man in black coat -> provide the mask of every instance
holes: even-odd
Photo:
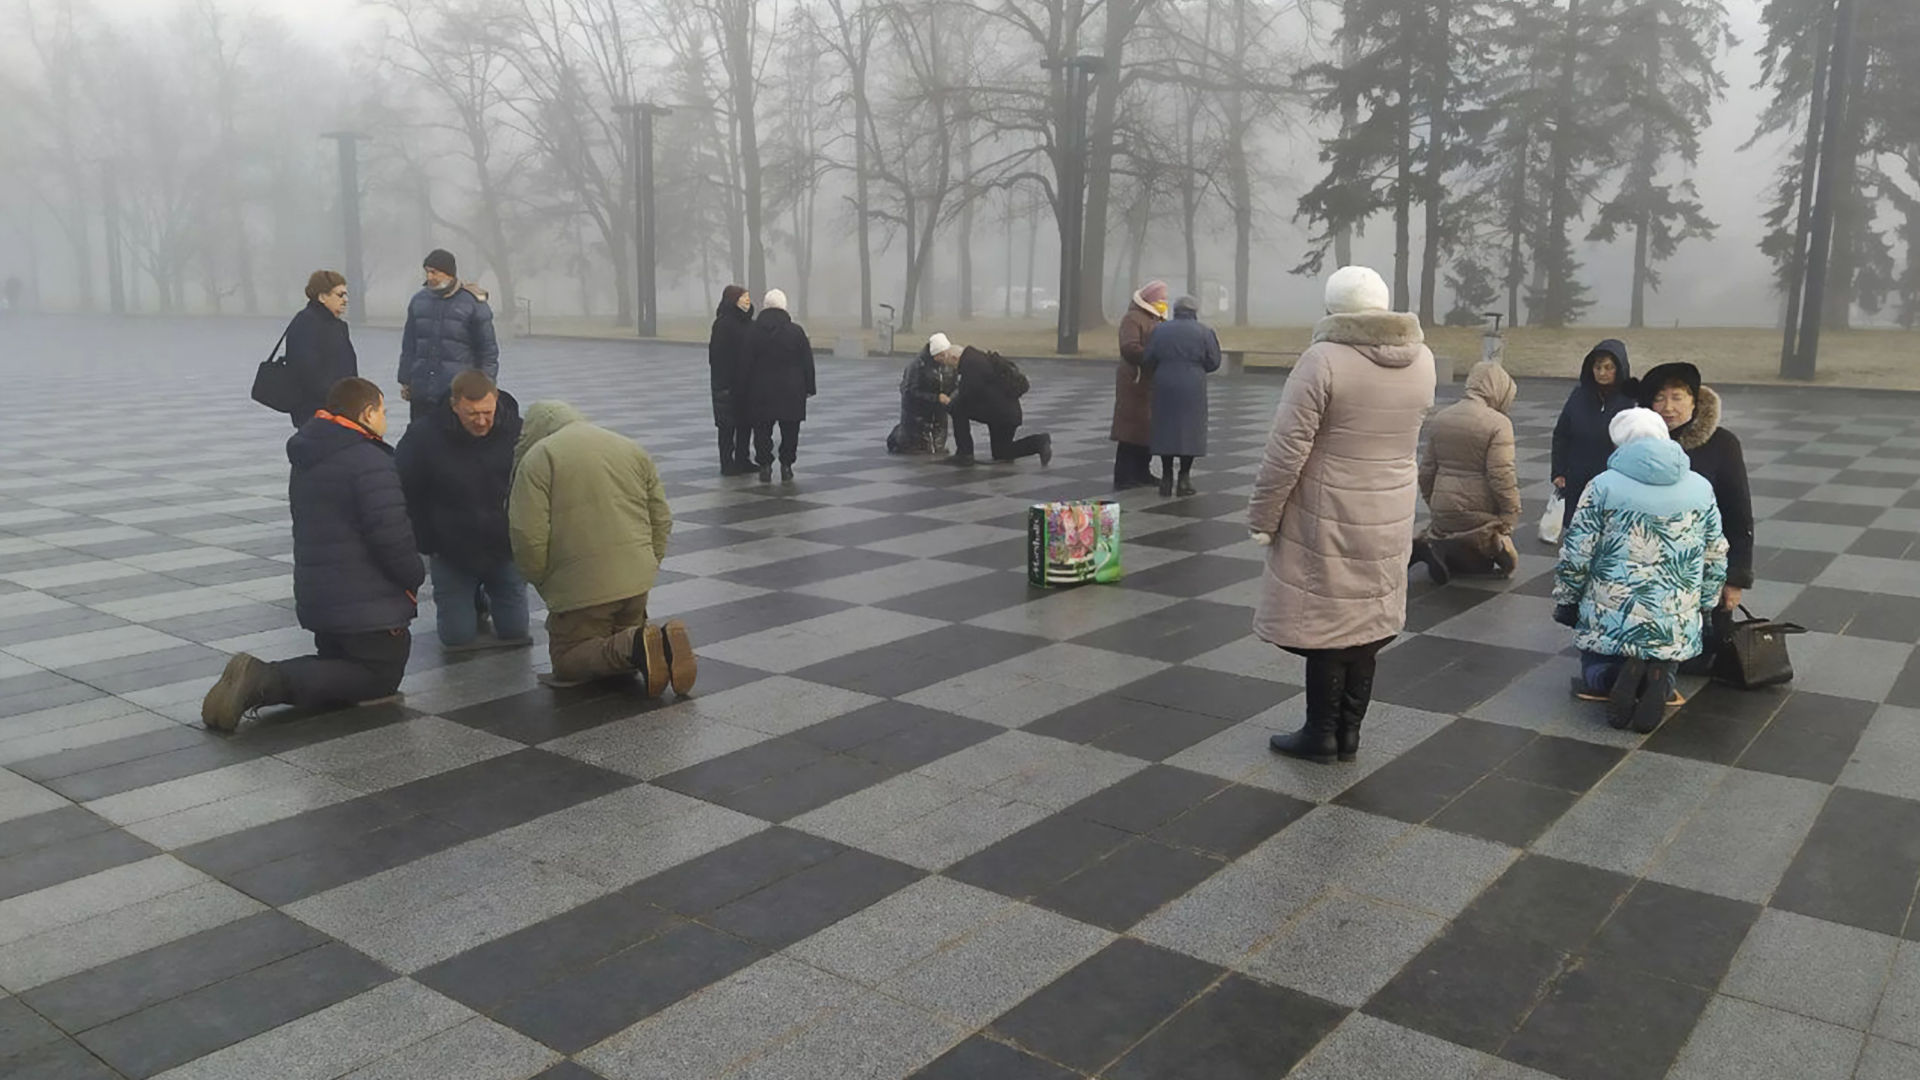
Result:
[[[1016,439],[1014,435],[1024,419],[1020,399],[1030,386],[1024,374],[1010,361],[996,353],[968,347],[960,354],[958,388],[949,406],[953,422],[956,453],[947,461],[956,465],[973,465],[975,461],[971,424],[976,420],[988,426],[992,459],[996,461],[1010,461],[1029,456],[1040,456],[1043,466],[1052,461],[1051,436],[1043,433]]]
[[[290,414],[294,427],[302,427],[323,407],[330,389],[338,380],[358,376],[357,359],[345,318],[348,302],[348,288],[344,277],[335,271],[323,270],[312,273],[306,288],[307,306],[293,317],[285,333],[285,359],[303,391],[300,402]]]
[[[742,286],[727,285],[717,309],[709,341],[710,388],[723,476],[740,475],[753,471],[750,443],[752,427],[745,413],[742,354],[747,336],[753,325],[753,306],[751,297]]]
[[[783,481],[792,481],[801,423],[806,419],[806,401],[816,394],[815,365],[811,343],[802,327],[793,321],[786,309],[787,300],[783,292],[776,289],[766,292],[763,309],[747,336],[743,356],[749,417],[753,424],[759,480],[770,483],[774,458],[773,431],[777,424],[781,435],[778,454]]]
[[[286,448],[292,467],[289,494],[294,540],[294,588],[298,622],[315,636],[317,655],[272,663],[236,653],[203,701],[202,718],[208,728],[231,733],[246,713],[268,705],[290,704],[305,708],[337,707],[383,698],[398,691],[410,652],[409,626],[416,613],[416,594],[425,577],[391,448],[382,440],[387,429],[385,402],[376,384],[354,377],[334,384],[324,409],[290,439]]]
[[[497,381],[499,352],[486,291],[458,281],[455,256],[437,248],[424,259],[425,286],[411,299],[403,332],[398,377],[403,399],[411,403],[410,419],[417,420],[447,400],[452,379],[463,370],[476,369]]]
[[[420,552],[430,558],[438,637],[448,651],[531,644],[526,583],[514,563],[509,536],[507,502],[512,480],[514,450],[523,426],[517,402],[482,373],[469,370],[454,378],[448,403],[409,427],[397,449],[396,460]],[[487,612],[496,637],[483,637],[479,613]]]

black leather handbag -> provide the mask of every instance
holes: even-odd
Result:
[[[297,373],[292,370],[281,350],[288,334],[284,331],[279,340],[270,352],[269,358],[258,365],[251,392],[252,399],[274,411],[291,414],[300,406],[302,389]]]
[[[1729,618],[1721,631],[1715,652],[1713,674],[1716,679],[1741,689],[1755,689],[1789,682],[1795,677],[1786,642],[1790,636],[1807,632],[1805,627],[1792,623],[1756,617],[1743,605],[1738,608],[1739,620]]]

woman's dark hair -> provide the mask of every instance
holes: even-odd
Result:
[[[743,286],[730,284],[723,291],[722,304],[726,306],[736,306],[741,295],[747,291]]]
[[[343,275],[336,271],[323,269],[313,272],[306,285],[305,294],[308,300],[315,301],[347,282]]]

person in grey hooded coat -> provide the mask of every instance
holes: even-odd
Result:
[[[1174,462],[1178,459],[1177,493],[1183,497],[1195,494],[1190,475],[1193,459],[1207,454],[1208,402],[1206,375],[1219,370],[1223,358],[1216,331],[1198,321],[1198,300],[1184,295],[1174,303],[1172,319],[1156,328],[1146,345],[1143,366],[1151,375],[1150,452],[1161,457],[1160,494],[1167,497],[1176,493]]]

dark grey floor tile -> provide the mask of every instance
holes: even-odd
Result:
[[[1517,847],[1526,847],[1550,828],[1580,797],[1574,792],[1534,784],[1496,774],[1484,778],[1431,818],[1431,824],[1439,828]]]
[[[16,998],[0,998],[0,1061],[17,1056],[35,1048],[58,1041],[63,1037],[59,1030]]]
[[[1417,955],[1365,1006],[1365,1013],[1487,1053],[1495,1052],[1517,1028],[1561,970],[1567,955],[1549,944],[1458,921]]]
[[[1151,837],[1166,843],[1233,860],[1250,851],[1310,812],[1315,804],[1262,789],[1239,784],[1233,784],[1180,816],[1152,831]]]
[[[1102,735],[1091,742],[1094,747],[1149,761],[1162,761],[1227,729],[1237,722],[1230,719],[1139,702],[1128,702],[1132,707],[1160,710],[1161,716],[1155,721],[1134,723]],[[1111,701],[1124,699],[1106,698]]]
[[[1231,974],[1224,981],[1178,1013],[1103,1074],[1109,1080],[1161,1080],[1172,1077],[1203,1077],[1209,1080],[1267,1080],[1284,1076],[1343,1020],[1350,1010],[1289,989],[1262,984]]]
[[[340,1002],[395,978],[393,972],[339,943],[321,946],[156,1005],[78,1035],[82,1044],[131,1080],[143,1079]]]
[[[1031,585],[1024,572],[997,572],[877,602],[874,607],[913,614],[938,613],[941,618],[963,622],[1020,605],[1066,594],[1058,590],[1043,589]],[[965,551],[944,556],[939,561],[970,565],[986,565],[998,570],[1021,561],[1016,549],[1011,559],[994,562],[976,563],[966,558]],[[975,551],[999,552],[1003,545],[995,544]],[[1010,542],[1018,548],[1024,540]]]
[[[413,979],[478,1011],[490,1013],[510,1001],[659,935],[685,921],[649,903],[630,888],[599,898],[418,971]]]
[[[1151,510],[1155,514],[1202,519],[1210,519],[1245,512],[1247,500],[1242,496],[1219,493],[1203,493],[1198,495],[1184,497],[1158,503]]]
[[[80,806],[68,806],[33,815],[0,824],[0,861],[44,846],[65,843],[113,828],[111,823]]]
[[[1627,753],[1623,749],[1555,736],[1542,736],[1528,743],[1500,766],[1499,773],[1513,779],[1579,794],[1587,792],[1618,764]]]
[[[183,725],[177,725],[154,731],[11,763],[8,770],[28,779],[41,783],[147,759],[183,749],[195,749],[213,745],[229,745],[227,741],[206,731]]]
[[[883,700],[793,732],[792,738],[826,751],[848,752],[885,738],[955,718],[950,714],[893,700]]]
[[[379,798],[395,806],[424,813],[468,802],[477,796],[489,796],[516,786],[561,777],[592,775],[581,771],[585,764],[578,760],[536,749],[527,749],[506,754],[397,786],[379,793]]]
[[[1004,733],[1004,728],[969,718],[935,712],[921,722],[912,724],[892,733],[856,746],[846,751],[849,756],[872,762],[894,772],[911,771]]]
[[[1570,1080],[1660,1080],[1665,1077],[1712,996],[1711,991],[1664,980],[1613,960],[1590,958],[1568,971],[1499,1053],[1503,1058]]]
[[[1086,923],[1123,933],[1147,916],[1198,885],[1226,866],[1222,859],[1177,848],[1143,838],[1136,838],[1069,878],[1054,885],[1034,897],[1032,903]]]
[[[899,770],[864,759],[846,755],[827,755],[793,770],[781,773],[750,787],[722,795],[709,796],[709,801],[770,821],[783,822],[889,779],[897,774]]]
[[[1483,722],[1461,718],[1456,720],[1405,752],[1401,758],[1452,766],[1483,774],[1503,765],[1540,738],[1535,733],[1508,725]]]
[[[285,710],[257,718],[246,728],[245,739],[247,747],[266,755],[276,755],[326,742],[391,726],[419,717],[422,713],[395,702],[376,705],[359,706],[320,713]]]
[[[430,813],[435,819],[455,826],[477,836],[491,834],[635,785],[639,782],[633,777],[576,761],[566,768],[488,793],[477,793],[458,803],[433,809]]]
[[[1872,525],[1885,511],[1881,506],[1824,502],[1809,498],[1794,501],[1772,516],[1771,520],[1860,527]],[[1840,458],[1836,464],[1826,467],[1844,467],[1851,459]],[[1909,477],[1902,487],[1908,486],[1912,482]]]
[[[1841,787],[1834,790],[1772,898],[1769,906],[1887,934],[1902,934],[1920,877],[1920,802]]]
[[[1129,542],[1152,547],[1196,553],[1215,551],[1226,546],[1247,542],[1246,526],[1237,522],[1210,520],[1198,520],[1189,524],[1156,531]],[[1244,633],[1246,621],[1243,608],[1241,622]]]
[[[269,904],[283,905],[459,845],[474,838],[471,833],[427,816],[416,816],[333,843],[305,849],[285,857],[223,876],[229,884]]]
[[[65,706],[106,696],[102,691],[48,672],[47,684],[31,690],[23,690],[0,697],[0,719]],[[5,635],[0,635],[0,648],[5,646]]]
[[[829,527],[793,534],[793,538],[814,543],[851,547],[925,533],[949,527],[950,523],[936,518],[920,517],[909,514],[901,514],[848,524]]]
[[[125,695],[192,679],[218,675],[230,658],[228,654],[203,645],[189,645],[60,669],[64,674],[111,693]]]
[[[1247,608],[1201,600],[1188,600],[1073,639],[1076,644],[1168,662],[1184,662],[1249,636],[1251,630]],[[1208,522],[1188,527],[1195,528],[1219,524],[1244,541],[1244,529],[1239,526]]]
[[[1741,757],[1766,725],[1770,716],[1735,716],[1697,710],[1690,703],[1662,724],[1642,745],[1642,750],[1730,766]],[[1773,705],[1776,709],[1784,696],[1774,699]]]
[[[1208,988],[1223,974],[1221,968],[1166,950],[1123,937],[995,1020],[994,1032],[1043,1057],[1089,1073],[1098,1072]]]
[[[1422,591],[1417,584],[1409,594],[1407,628],[1408,633],[1422,633],[1487,601],[1498,594],[1480,589],[1429,587]]]
[[[912,1076],[909,1080],[1078,1080],[1079,1075],[981,1035],[976,1034]]]
[[[1584,865],[1530,854],[1516,862],[1466,909],[1460,920],[1496,934],[1528,939],[1568,952],[1582,950],[1633,883],[1633,878]]]
[[[701,920],[719,929],[776,950],[786,947],[880,901],[926,876],[922,870],[858,850],[849,850],[794,873],[709,913]]]
[[[1016,898],[1027,898],[1070,876],[1129,840],[1129,834],[1111,827],[1056,814],[1038,822],[950,866],[943,874],[956,880]]]
[[[817,762],[827,756],[827,750],[800,737],[781,737],[767,740],[655,779],[655,785],[695,797],[713,801],[760,784]]]
[[[1423,636],[1405,642],[1382,656],[1375,682],[1374,699],[1440,713],[1460,713],[1490,698],[1551,659],[1539,652]]]
[[[574,975],[561,978],[507,1003],[492,1015],[495,1020],[566,1054],[579,1052],[768,955],[763,948],[695,923],[684,923],[631,948],[615,954]]]
[[[80,1032],[327,944],[328,936],[277,911],[266,911],[40,986],[21,995],[29,1004],[68,1031]]]
[[[307,812],[177,849],[173,856],[213,876],[226,879],[244,870],[353,839],[416,815],[368,795]]]
[[[99,831],[35,849],[0,860],[0,900],[8,899],[158,854],[160,850],[122,830]]]
[[[605,1080],[602,1076],[573,1061],[563,1061],[529,1079],[531,1080]]]
[[[1193,713],[1158,703],[1138,700],[1113,693],[1104,693],[1054,712],[1024,725],[1022,730],[1085,745],[1132,727],[1176,725],[1189,718],[1211,723],[1224,723],[1230,726],[1234,721]]]
[[[1789,696],[1771,721],[1735,763],[1741,768],[1827,783],[1835,782],[1847,765],[1877,706],[1872,703],[1798,691]]]
[[[555,689],[543,687],[446,712],[445,719],[528,744],[540,743],[640,714],[648,709],[649,702],[635,683],[610,680],[577,687]]]
[[[1442,763],[1422,760],[1409,753],[1391,761],[1340,794],[1334,801],[1340,805],[1413,823],[1423,822],[1431,818],[1482,779],[1483,772]]]
[[[1260,571],[1258,564],[1234,557],[1206,554],[1196,554],[1144,570],[1126,573],[1125,582],[1128,589],[1186,598],[1200,597],[1236,585],[1256,585]]]
[[[896,697],[975,670],[1033,652],[1047,644],[1044,639],[965,625],[949,625],[791,672],[794,677],[884,697]]]
[[[775,826],[698,857],[629,887],[632,895],[679,914],[696,918],[849,850],[839,844],[783,827]]]
[[[1174,666],[1126,685],[1113,692],[1120,697],[1204,714],[1236,722],[1248,719],[1298,694],[1297,688],[1260,679],[1186,666]]]
[[[761,588],[786,589],[909,561],[908,557],[861,549],[843,548],[764,564],[714,575],[718,579]]]
[[[1132,775],[1066,808],[1063,813],[1137,834],[1151,832],[1193,809],[1226,787],[1227,781],[1208,775],[1162,765],[1154,765]]]
[[[46,780],[43,785],[76,802],[85,802],[211,771],[254,759],[260,755],[254,750],[231,741],[221,741],[183,748],[137,760]]]
[[[1717,987],[1761,911],[1761,906],[1650,881],[1641,881],[1605,924],[1590,946],[1590,952],[1607,954],[1622,963],[1656,976],[1710,990]]]
[[[1886,699],[1886,703],[1911,708],[1920,708],[1920,650],[1915,650],[1898,676]]]
[[[848,602],[787,592],[768,592],[760,595],[695,610],[683,616],[697,649],[704,642],[715,642],[794,623],[855,607]],[[703,679],[707,661],[702,660]],[[765,539],[759,535],[751,539]]]
[[[12,1080],[123,1080],[120,1074],[111,1069],[78,1043],[64,1037],[11,1057],[0,1057],[0,1076]]]

